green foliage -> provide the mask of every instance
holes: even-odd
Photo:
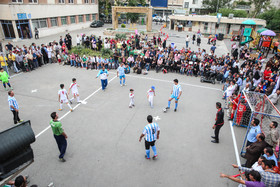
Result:
[[[270,9],[270,10],[263,13],[258,16],[258,18],[266,20],[267,26],[265,27],[272,30],[276,30],[279,31],[280,29],[280,9],[276,10],[278,9]]]
[[[126,16],[127,14],[127,19],[129,19],[131,23],[136,23],[137,22],[139,18],[139,14],[137,13],[127,13]]]
[[[222,16],[227,17],[230,15],[228,14],[234,14],[234,17],[247,17],[247,12],[243,10],[235,10],[226,8],[222,8],[221,10],[220,8],[218,12],[223,14],[222,15]],[[216,13],[213,14],[216,15]]]
[[[250,16],[254,18],[258,16],[260,13],[262,9],[267,10],[269,7],[270,9],[270,0],[250,0],[251,3],[254,4],[255,9],[252,12]]]
[[[101,53],[102,55],[100,56],[108,58],[112,56],[113,54],[112,50],[107,48],[103,48],[101,51]]]
[[[126,28],[126,25],[125,24],[121,24],[121,28]]]
[[[71,53],[78,54],[80,56],[86,55],[87,57],[90,56],[103,56],[101,52],[97,51],[93,51],[92,49],[81,47],[83,46],[74,46],[76,47],[72,47],[72,48],[69,52],[69,54],[73,54]]]
[[[236,5],[245,5],[249,6],[253,3],[249,2],[248,2],[241,0],[243,1],[235,1]]]
[[[222,8],[226,8],[229,7],[230,3],[231,0],[203,0],[202,4],[204,5],[202,6],[208,9],[209,9],[210,13],[216,12],[217,8],[217,4],[218,5],[218,9]]]
[[[143,35],[146,33],[143,31],[141,31],[140,34]]]
[[[126,34],[116,34],[115,37],[117,39],[126,39]]]

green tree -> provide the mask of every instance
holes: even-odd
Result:
[[[250,2],[254,5],[254,9],[251,14],[251,17],[255,18],[256,16],[257,18],[258,13],[259,15],[262,9],[267,10],[270,8],[270,0],[250,0]]]
[[[280,9],[276,10],[278,9],[272,8],[274,9],[271,9],[259,15],[258,18],[266,20],[266,24],[268,25],[265,27],[271,30],[278,30],[279,32],[280,28]]]
[[[126,16],[127,14],[127,19],[130,20],[131,23],[136,23],[139,18],[139,13],[127,13]],[[141,0],[128,0],[127,3],[128,1],[128,6],[137,6],[138,4],[142,4],[142,6],[144,2],[145,4],[145,1]]]
[[[225,8],[221,8],[223,9],[219,9],[218,13],[222,13],[222,16],[227,17],[230,15],[228,14],[234,14],[234,17],[247,17],[247,12],[243,10],[236,10]],[[209,15],[214,15],[214,16],[218,15],[216,13],[213,13]]]
[[[208,9],[209,9],[210,13],[216,12],[218,9],[223,8],[228,8],[230,5],[230,0],[203,0],[202,4],[204,5],[202,6]]]

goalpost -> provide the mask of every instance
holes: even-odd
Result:
[[[245,148],[247,140],[247,136],[251,126],[251,121],[256,118],[259,119],[261,129],[266,137],[269,132],[270,128],[269,125],[270,125],[272,121],[276,121],[280,126],[280,113],[279,111],[265,94],[263,94],[255,92],[247,92],[243,91],[241,94],[234,117],[233,122],[233,126],[239,126],[246,127],[247,129],[246,133],[241,150],[240,155],[244,154],[246,152]]]

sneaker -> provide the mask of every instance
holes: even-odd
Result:
[[[155,155],[151,158],[154,160],[157,159],[157,155]]]
[[[132,106],[129,106],[129,108],[132,108]]]
[[[10,86],[10,90],[13,90],[12,86],[11,88]]]
[[[22,120],[19,121],[20,123],[24,121]]]
[[[166,107],[166,109],[170,109],[170,107]]]
[[[134,103],[132,106],[135,107]]]
[[[124,85],[121,84],[120,86],[122,87]]]
[[[5,88],[5,91],[8,91],[8,88]]]
[[[123,86],[126,86],[126,84],[123,84]]]
[[[174,112],[178,111],[176,110],[178,109],[174,109]]]
[[[73,112],[75,110],[71,109],[70,108],[70,112]]]
[[[64,162],[65,162],[67,161],[63,158],[59,158],[59,161]]]
[[[60,111],[62,111],[62,109],[57,109]]]
[[[68,101],[70,102],[68,103],[73,104],[71,100]]]
[[[147,155],[145,155],[145,158],[149,160],[150,158],[147,157]]]

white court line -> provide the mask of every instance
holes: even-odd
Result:
[[[24,72],[22,72],[11,76],[9,77],[11,78],[15,77],[23,73]]]
[[[129,77],[140,78],[145,79],[157,81],[166,82],[173,83],[173,81],[164,80],[152,78],[139,76],[127,75],[125,76]],[[192,84],[184,83],[180,82],[181,85],[191,86],[200,88],[213,89],[211,90],[221,91],[221,89],[204,86],[201,86]]]
[[[236,139],[234,131],[232,124],[232,121],[230,121],[230,125],[232,136],[234,149],[237,162],[237,165],[240,166],[241,166],[240,158],[238,153],[237,142],[236,144]]]
[[[99,88],[83,100],[85,101],[90,98],[94,95],[103,88],[101,87]],[[42,131],[35,136],[35,138],[37,138],[51,127],[52,126],[49,126],[47,127]],[[58,119],[59,121],[66,117],[70,112],[71,114],[71,111],[68,111],[68,112],[63,115],[63,116]],[[76,105],[73,109],[74,110],[82,104],[80,103]],[[109,83],[114,80],[117,76],[115,76],[107,83]]]

